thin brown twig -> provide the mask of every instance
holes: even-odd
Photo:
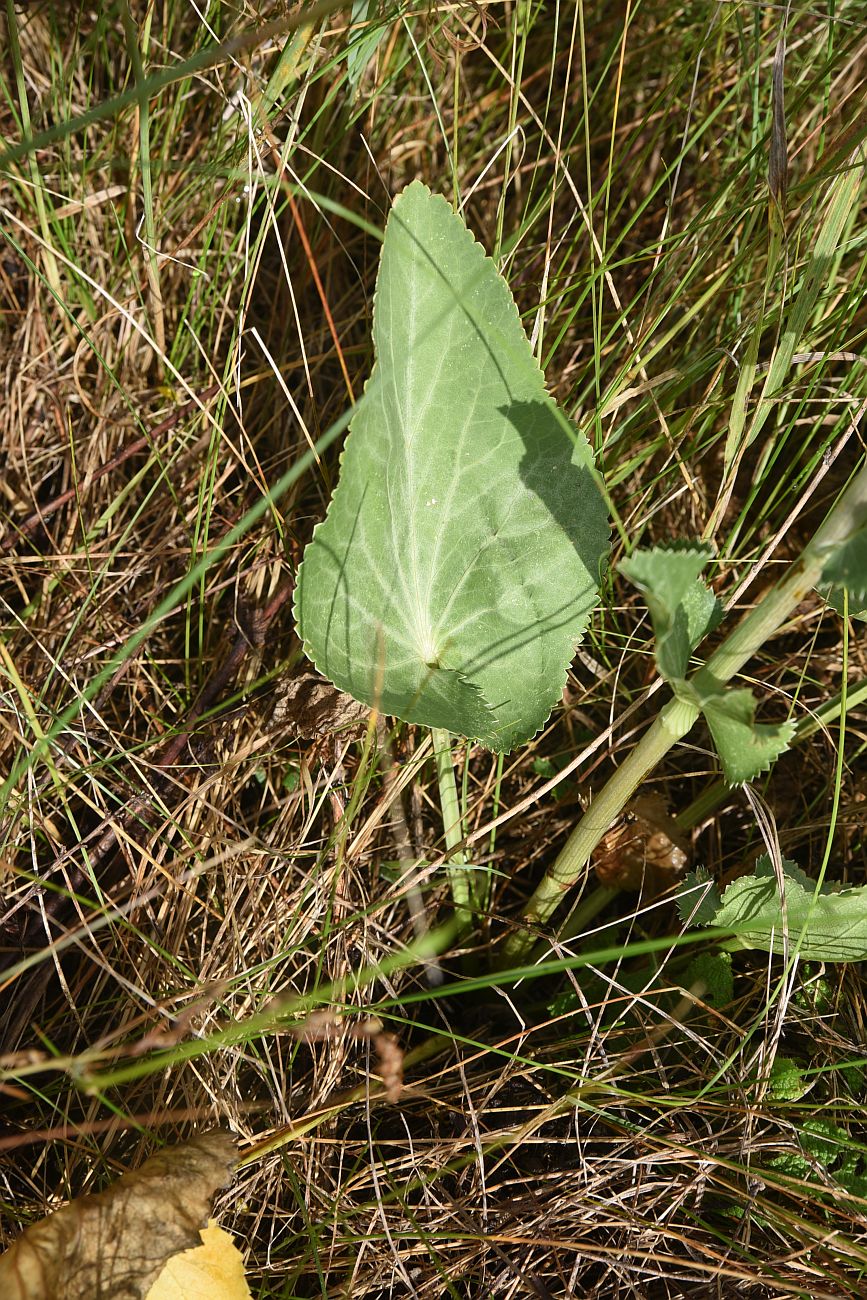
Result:
[[[284,177],[285,165],[278,149],[276,139],[272,131],[267,127],[267,136],[270,150],[280,183],[284,191],[293,221],[304,251],[305,257],[318,294],[329,332],[333,341],[350,402],[355,403],[354,392],[339,337],[325,290],[297,202],[291,188]]]
[[[79,1123],[71,1122],[47,1128],[31,1129],[17,1133],[0,1134],[0,1152],[15,1150],[25,1146],[55,1141],[68,1142],[105,1133],[112,1133],[138,1127],[150,1129],[171,1124],[188,1123],[192,1121],[204,1122],[212,1117],[212,1107],[207,1105],[170,1109],[161,1108],[124,1116],[116,1115],[106,1119],[83,1121]],[[250,1114],[265,1111],[269,1105],[265,1102],[247,1102],[240,1105],[243,1111]]]

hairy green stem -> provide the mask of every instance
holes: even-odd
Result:
[[[699,716],[698,707],[672,699],[663,709],[644,736],[595,798],[532,896],[524,912],[524,919],[531,926],[538,926],[548,918],[562,900],[566,892],[577,883],[593,851],[647,774],[679,739],[687,733]],[[529,930],[517,930],[505,944],[504,959],[515,962],[526,956],[536,938]]]
[[[452,754],[452,737],[448,731],[438,728],[431,729],[443,820],[445,842],[449,851],[455,850],[464,838]],[[462,850],[451,852],[447,865],[455,911],[455,919],[460,934],[464,933],[472,926],[471,889],[471,876],[467,869],[467,856]]]
[[[701,700],[729,681],[776,631],[818,583],[829,555],[867,522],[867,465],[857,474],[784,579],[745,616],[706,663],[690,680],[696,699]],[[527,927],[538,927],[550,917],[568,891],[581,879],[592,853],[634,792],[672,746],[690,730],[699,716],[700,708],[688,700],[675,698],[667,703],[650,728],[594,800],[527,904],[523,917]],[[532,949],[536,936],[531,928],[516,929],[504,946],[503,963],[520,963]]]
[[[827,727],[841,715],[844,695],[847,701],[847,708],[851,709],[867,700],[867,679],[862,679],[846,692],[839,693],[823,704],[813,713],[800,718],[790,748],[806,739],[822,727]],[[583,896],[558,933],[558,942],[565,943],[584,933],[587,925],[622,891],[604,886],[598,886]],[[674,818],[678,828],[683,831],[691,830],[717,809],[729,794],[730,788],[721,778],[709,785],[685,808]],[[546,938],[533,950],[533,960],[541,960],[552,951],[552,942]],[[620,920],[615,919],[607,924],[618,925]]]

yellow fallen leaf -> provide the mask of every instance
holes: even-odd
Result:
[[[251,1293],[245,1278],[243,1259],[230,1235],[210,1220],[207,1227],[199,1231],[203,1244],[175,1255],[168,1261],[158,1278],[147,1294],[146,1300],[249,1300]]]
[[[227,1132],[211,1132],[155,1154],[137,1170],[123,1175],[103,1192],[82,1197],[28,1228],[0,1259],[0,1299],[9,1300],[144,1300],[171,1257],[199,1244],[201,1226],[206,1222],[215,1190],[227,1182],[235,1161],[235,1142]],[[235,1300],[233,1292],[225,1292],[225,1300]],[[224,1300],[219,1293],[211,1293],[212,1300]]]

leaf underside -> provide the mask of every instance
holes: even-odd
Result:
[[[810,879],[792,862],[783,861],[785,908],[782,903],[775,873],[766,855],[757,862],[754,875],[737,879],[726,889],[712,915],[704,910],[698,922],[733,931],[743,947],[782,953],[787,945],[805,959],[838,962],[864,960],[867,956],[867,887],[816,893],[816,882]],[[681,907],[682,914],[690,901],[685,897]]]
[[[569,662],[597,597],[600,569],[608,548],[608,524],[587,441],[568,425],[547,392],[507,285],[449,204],[416,181],[396,199],[387,226],[376,291],[373,332],[376,363],[343,451],[340,479],[324,522],[317,527],[299,570],[295,609],[305,651],[322,673],[356,698],[389,714],[478,739],[494,750],[507,750],[538,732],[561,695]]]

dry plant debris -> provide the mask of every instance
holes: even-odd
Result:
[[[404,1055],[396,1034],[386,1031],[379,1017],[372,1017],[347,1025],[342,1018],[328,1011],[320,1011],[312,1014],[300,1025],[293,1027],[293,1032],[299,1039],[310,1042],[333,1040],[343,1035],[358,1040],[366,1040],[372,1043],[379,1059],[381,1082],[385,1099],[395,1105],[400,1099],[403,1087],[403,1067]]]
[[[31,1227],[0,1257],[0,1295],[5,1300],[169,1300],[182,1295],[188,1300],[235,1300],[251,1293],[238,1285],[238,1251],[210,1229],[207,1236],[199,1231],[207,1221],[214,1193],[228,1181],[235,1163],[235,1141],[227,1132],[215,1131],[154,1154],[136,1171],[126,1173],[102,1192],[80,1197]],[[209,1270],[228,1285],[222,1289],[188,1291],[187,1283],[198,1269],[206,1287]],[[183,1260],[164,1283],[160,1279],[167,1262],[189,1250],[196,1258]],[[208,1251],[203,1271],[201,1250]]]
[[[688,839],[679,828],[663,800],[658,795],[647,794],[635,797],[624,811],[622,819],[604,836],[593,855],[592,860],[599,882],[608,887],[641,892],[649,898],[676,882],[686,871],[690,863],[690,849]]]
[[[268,725],[275,729],[282,728],[289,734],[308,739],[359,727],[369,716],[369,708],[310,672],[282,678],[277,686],[273,708]]]

